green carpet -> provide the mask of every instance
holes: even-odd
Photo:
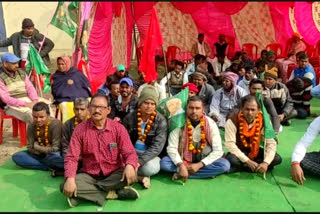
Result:
[[[291,180],[290,171],[291,154],[296,143],[301,137],[312,120],[312,117],[306,120],[301,120],[293,119],[291,127],[284,127],[284,131],[280,134],[279,139],[278,152],[283,159],[282,164],[275,167],[272,173],[267,172],[267,180],[264,180],[261,175],[245,172],[219,176],[214,179],[201,179],[197,180],[189,179],[184,186],[180,181],[171,182],[171,174],[167,173],[161,173],[151,179],[152,188],[148,190],[144,190],[138,183],[133,186],[139,191],[140,197],[137,201],[116,201],[118,200],[107,201],[103,209],[104,212],[166,212],[206,212],[210,211],[215,212],[231,211],[244,212],[267,212],[320,211],[318,199],[320,190],[319,179],[307,176],[304,186],[299,186]],[[89,202],[82,203],[77,208],[69,208],[65,197],[59,192],[59,185],[63,179],[63,177],[53,178],[46,172],[23,169],[18,167],[10,160],[4,165],[0,167],[0,195],[2,195],[0,202],[0,212],[6,211],[13,212],[31,211],[56,212],[62,211],[73,212],[92,212],[97,211],[97,206]],[[320,114],[320,100],[312,99],[312,113]],[[320,149],[316,142],[308,151],[316,151]]]

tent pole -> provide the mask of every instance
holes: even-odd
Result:
[[[165,73],[167,80],[167,88],[169,97],[171,97],[170,93],[170,89],[169,84],[170,84],[168,78],[168,72],[166,58],[163,46],[162,44],[161,47],[164,59],[165,69]]]
[[[138,68],[139,66],[140,61],[139,63],[138,53],[138,50],[136,36],[135,28],[136,24],[134,14],[134,8],[133,1],[131,1],[131,7],[133,19],[133,25],[134,39],[136,54],[137,62]]]
[[[76,37],[76,41],[75,39],[76,45],[76,51],[75,49],[76,53],[75,56],[74,67],[77,67],[78,65],[78,60],[80,45],[80,38],[81,34],[80,29],[82,8],[82,2],[79,2],[78,11],[78,18],[77,22],[78,27]]]

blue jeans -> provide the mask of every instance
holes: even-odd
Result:
[[[64,160],[60,153],[61,152],[54,152],[50,154],[46,155],[37,155],[30,153],[27,151],[16,152],[12,157],[12,160],[19,166],[24,167],[22,168],[36,169],[46,171],[50,169],[59,170],[63,170],[64,168]]]
[[[230,163],[227,159],[223,158],[219,158],[219,159],[208,165],[203,167],[199,171],[194,174],[190,175],[189,178],[209,178],[223,173],[229,170],[230,168]],[[173,163],[169,156],[166,156],[162,158],[160,162],[160,166],[161,170],[171,172],[178,172],[178,170],[177,166]]]
[[[311,94],[313,97],[320,98],[320,84],[316,86],[311,89]]]

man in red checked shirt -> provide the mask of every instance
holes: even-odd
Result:
[[[69,147],[64,161],[65,173],[65,180],[60,187],[62,193],[66,196],[70,207],[74,207],[78,205],[79,199],[83,199],[94,202],[100,206],[104,205],[105,199],[137,199],[139,196],[138,192],[129,185],[137,181],[138,158],[129,136],[124,126],[119,123],[107,118],[111,110],[106,95],[96,94],[92,98],[89,108],[91,118],[83,122],[76,127],[72,135]],[[78,165],[78,161],[80,156],[82,157],[82,164],[81,173],[76,174]]]

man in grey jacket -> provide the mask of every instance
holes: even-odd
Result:
[[[146,86],[142,91],[139,97],[138,104],[138,110],[130,113],[123,119],[123,124],[128,131],[130,136],[130,138],[133,143],[138,156],[139,161],[138,176],[138,181],[143,184],[144,188],[150,188],[150,176],[157,174],[160,170],[160,160],[159,155],[162,151],[164,147],[167,137],[167,128],[168,126],[165,117],[155,110],[158,103],[158,95],[154,87]]]
[[[21,66],[24,70],[24,66],[27,60],[29,48],[31,43],[37,50],[39,50],[41,46],[41,42],[43,41],[44,37],[44,35],[40,33],[39,32],[38,30],[34,28],[34,24],[32,20],[28,18],[25,18],[22,23],[22,31],[14,33],[9,38],[0,41],[0,47],[6,47],[12,45],[14,54],[20,58],[22,59]],[[45,64],[48,66],[50,65],[50,59],[48,53],[53,49],[54,45],[54,44],[49,38],[45,38],[43,45],[39,54],[42,58]]]

